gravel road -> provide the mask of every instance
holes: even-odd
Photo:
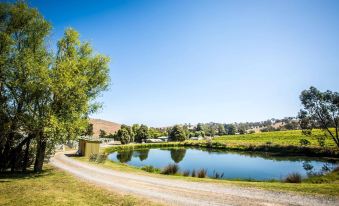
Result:
[[[168,205],[213,205],[217,206],[221,205],[225,206],[230,205],[263,205],[267,206],[272,205],[318,205],[320,206],[339,205],[338,199],[331,199],[319,197],[309,196],[284,192],[275,192],[258,189],[241,187],[240,186],[216,184],[203,182],[191,182],[183,180],[176,180],[157,177],[146,176],[138,174],[128,173],[113,170],[95,166],[87,163],[74,160],[60,152],[55,155],[51,160],[51,164],[76,176],[82,179],[111,190],[142,197]]]

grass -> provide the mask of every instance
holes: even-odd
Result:
[[[319,147],[319,144],[317,138],[325,135],[322,130],[316,129],[312,131],[312,136],[304,136],[300,130],[277,131],[271,132],[266,132],[249,134],[237,135],[231,135],[221,136],[213,139],[214,141],[228,144],[233,145],[249,144],[254,145],[275,144],[289,146],[300,146],[300,140],[303,139],[310,141],[310,147]],[[325,141],[325,147],[336,147],[333,141],[329,136]]]
[[[26,206],[35,205],[81,205],[118,205],[122,206],[139,205],[154,205],[154,203],[127,195],[123,195],[107,191],[107,190],[79,180],[76,178],[51,166],[46,166],[43,173],[39,174],[30,173],[20,174],[0,174],[0,205],[13,206],[18,206],[22,205]]]
[[[302,135],[301,130],[291,130],[287,131],[280,131],[238,135],[227,135],[213,138],[213,141],[188,141],[180,142],[156,143],[150,144],[130,144],[105,148],[104,153],[111,153],[117,151],[134,149],[150,148],[173,147],[188,146],[221,149],[235,151],[269,152],[278,155],[300,155],[318,157],[332,157],[339,158],[339,150],[330,138],[326,138],[324,147],[320,147],[317,138],[321,137],[325,134],[320,130],[314,130],[311,136],[306,136]],[[305,146],[300,144],[300,139],[305,139],[309,141],[309,145]]]
[[[268,190],[279,191],[298,192],[296,193],[317,195],[334,196],[339,197],[339,171],[332,172],[324,176],[315,176],[309,179],[302,180],[300,184],[287,183],[278,181],[258,181],[250,180],[252,181],[238,180],[217,179],[209,178],[196,178],[196,171],[194,171],[194,177],[179,175],[162,175],[156,172],[155,173],[151,173],[144,171],[137,167],[131,166],[123,163],[108,161],[102,164],[92,163],[94,162],[89,162],[88,158],[82,157],[73,157],[74,159],[96,165],[100,167],[131,173],[143,175],[168,179],[177,179],[195,182],[209,182],[217,184],[229,185],[233,185],[246,187],[250,187]]]

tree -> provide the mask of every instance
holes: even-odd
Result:
[[[173,141],[182,141],[186,140],[186,136],[187,137],[183,128],[179,125],[175,125],[171,130],[169,134],[169,138]]]
[[[93,131],[93,124],[89,123],[91,124],[88,124],[87,131],[86,129],[85,135],[89,136],[93,136],[94,132]]]
[[[226,134],[226,129],[225,131],[224,125],[220,124],[218,124],[218,135],[221,135],[219,136],[224,135]]]
[[[148,128],[147,126],[142,124],[138,130],[136,135],[135,137],[135,141],[140,143],[144,140],[148,138],[149,138],[149,133]]]
[[[99,138],[105,138],[107,135],[106,131],[101,129],[100,130]]]
[[[0,98],[1,111],[0,134],[0,167],[2,171],[10,167],[15,171],[17,164],[23,170],[30,165],[26,164],[34,158],[34,171],[41,172],[45,156],[53,152],[55,144],[60,144],[73,139],[87,131],[88,124],[88,115],[96,111],[101,106],[93,101],[101,91],[106,89],[109,81],[108,74],[108,58],[99,54],[93,55],[91,47],[88,43],[80,43],[78,33],[72,29],[67,29],[62,39],[58,42],[56,55],[44,44],[51,28],[50,24],[41,16],[37,10],[29,8],[26,4],[20,1],[14,4],[6,3],[0,3],[0,16],[1,20],[0,35]]]
[[[234,135],[236,133],[236,129],[235,125],[231,124],[225,126],[227,126],[227,134],[230,135]]]
[[[298,116],[300,120],[300,125],[302,129],[304,134],[310,135],[313,128],[319,128],[324,131],[325,135],[329,135],[334,142],[339,147],[338,127],[339,125],[339,93],[330,91],[322,92],[314,87],[310,87],[310,89],[302,91],[300,98],[302,104],[304,108],[299,112]],[[329,129],[334,127],[334,130]]]
[[[129,131],[125,128],[122,128],[118,130],[117,136],[119,140],[120,140],[122,144],[127,144],[131,142],[131,139]]]

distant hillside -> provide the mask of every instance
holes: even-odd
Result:
[[[119,130],[121,126],[120,124],[104,120],[98,119],[90,119],[90,123],[93,124],[93,129],[94,135],[92,136],[97,137],[99,137],[100,131],[101,130],[107,131],[105,132],[108,134],[113,133]]]

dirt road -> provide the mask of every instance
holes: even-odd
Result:
[[[267,191],[258,189],[240,187],[238,186],[217,184],[201,182],[192,182],[181,180],[175,180],[157,177],[153,177],[130,173],[126,173],[122,172],[95,166],[84,162],[80,162],[70,158],[61,153],[57,153],[51,160],[51,164],[74,175],[85,180],[108,189],[128,194],[139,196],[170,205],[257,205],[309,205],[339,205],[338,200],[309,196],[304,196],[297,194]]]

